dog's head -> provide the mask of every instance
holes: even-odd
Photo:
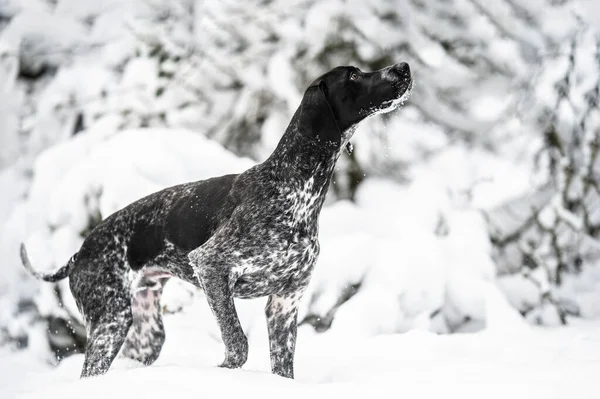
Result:
[[[346,145],[357,125],[366,118],[373,115],[392,111],[400,106],[408,97],[412,88],[412,81],[410,69],[407,63],[399,63],[371,73],[365,73],[354,67],[349,66],[337,67],[313,81],[306,91],[299,109],[301,115],[298,121],[300,132],[314,138],[325,145],[339,147]]]

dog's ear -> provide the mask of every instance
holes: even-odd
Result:
[[[341,143],[341,133],[335,116],[327,99],[327,89],[324,81],[316,81],[308,87],[301,102],[298,123],[297,127],[300,133],[315,139],[324,145],[340,147]]]

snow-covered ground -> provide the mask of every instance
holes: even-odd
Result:
[[[166,318],[167,340],[161,356],[153,366],[145,367],[125,359],[118,359],[106,375],[82,381],[77,378],[84,358],[80,354],[66,359],[55,369],[43,366],[32,352],[3,353],[0,364],[0,398],[59,398],[63,399],[140,397],[149,398],[196,398],[200,397],[245,398],[373,398],[430,398],[451,397],[462,398],[561,399],[571,397],[581,399],[598,398],[597,378],[600,372],[600,324],[582,324],[558,329],[523,326],[505,315],[501,317],[503,325],[488,331],[471,334],[436,335],[422,330],[413,330],[406,333],[359,338],[343,334],[317,334],[307,327],[300,328],[296,354],[296,380],[289,380],[269,374],[267,339],[262,323],[250,331],[250,361],[240,370],[226,370],[215,367],[221,360],[223,344],[206,330],[216,331],[216,325],[200,322],[203,309],[190,309],[183,313]]]

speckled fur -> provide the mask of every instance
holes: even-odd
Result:
[[[339,67],[317,79],[307,90],[300,106],[274,152],[266,161],[238,175],[229,175],[171,187],[141,199],[108,217],[91,232],[76,255],[64,266],[52,274],[39,273],[32,268],[23,245],[21,255],[25,267],[37,277],[51,282],[69,276],[72,293],[85,321],[88,335],[82,378],[105,373],[118,353],[148,365],[158,359],[165,337],[161,315],[160,296],[165,283],[171,277],[180,278],[203,289],[220,329],[225,348],[225,359],[220,366],[231,368],[241,367],[248,357],[248,342],[239,322],[233,298],[253,298],[269,296],[265,311],[269,335],[272,372],[293,379],[293,361],[296,338],[298,303],[308,284],[319,253],[318,219],[337,160],[361,120],[373,114],[386,111],[409,91],[412,82],[407,64],[396,65],[367,75],[352,67]],[[362,74],[364,84],[349,83],[346,78],[353,72]]]

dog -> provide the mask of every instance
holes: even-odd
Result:
[[[20,248],[22,263],[33,276],[51,283],[69,277],[70,289],[86,325],[87,341],[81,378],[99,375],[107,372],[118,353],[149,366],[157,359],[165,339],[160,303],[161,291],[170,277],[177,277],[202,289],[220,329],[225,349],[225,358],[220,367],[239,368],[245,363],[248,353],[248,343],[235,310],[234,298],[269,297],[265,308],[270,346],[271,369],[274,374],[292,379],[297,327],[298,303],[306,289],[319,254],[318,219],[338,157],[347,146],[359,123],[369,117],[396,109],[408,98],[412,88],[412,77],[408,63],[401,63],[367,74],[352,66],[337,67],[313,81],[306,90],[299,106],[275,150],[265,161],[243,172],[170,187],[143,198],[112,214],[94,228],[65,266],[50,274],[41,273],[32,267],[23,243]]]

